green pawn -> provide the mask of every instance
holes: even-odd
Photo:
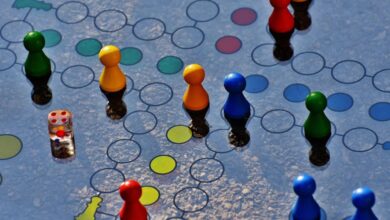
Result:
[[[26,76],[33,85],[33,89],[31,95],[33,102],[40,105],[44,105],[51,101],[52,95],[50,88],[47,85],[51,75],[51,64],[49,59],[43,51],[45,44],[45,40],[43,36],[40,32],[33,31],[26,34],[23,41],[25,47],[29,52],[26,61],[24,65]]]
[[[320,92],[316,91],[309,94],[306,99],[306,107],[310,112],[310,113],[304,124],[305,137],[310,143],[312,147],[310,153],[309,159],[312,164],[318,166],[322,166],[328,163],[330,157],[329,152],[326,145],[331,135],[331,124],[329,120],[325,115],[324,111],[327,106],[327,98]]]

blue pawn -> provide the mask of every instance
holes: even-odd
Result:
[[[304,174],[299,176],[294,180],[293,185],[294,192],[299,196],[294,206],[291,211],[290,220],[321,220],[325,218],[324,213],[321,213],[322,211],[320,207],[314,199],[313,195],[316,189],[316,184],[314,179],[310,175]]]
[[[246,80],[241,74],[237,73],[231,73],[225,77],[224,84],[225,89],[230,93],[227,99],[223,109],[225,117],[229,123],[231,127],[229,134],[229,140],[231,144],[238,147],[245,146],[249,142],[250,138],[249,134],[246,128],[246,124],[250,116],[250,105],[244,96],[243,92],[246,86]]]
[[[375,197],[374,193],[370,188],[366,187],[362,187],[357,189],[353,191],[352,196],[352,200],[353,204],[357,209],[356,213],[348,220],[378,220],[378,219],[373,212],[371,208],[374,206],[375,202]]]

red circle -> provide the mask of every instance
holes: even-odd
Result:
[[[64,124],[67,120],[66,118],[62,118],[61,120]]]
[[[232,13],[231,18],[232,22],[238,25],[244,26],[249,25],[256,21],[257,17],[257,15],[256,11],[250,8],[240,8],[238,9],[237,9]]]
[[[61,115],[66,115],[66,113],[67,112],[63,111],[62,110]]]
[[[55,116],[56,114],[57,113],[53,112],[52,111],[51,116]]]
[[[242,44],[240,39],[234,36],[224,36],[217,40],[217,41],[215,46],[218,51],[225,54],[232,54],[236,52],[241,49]]]
[[[53,123],[56,123],[57,121],[58,120],[54,119],[50,121]]]
[[[62,138],[63,136],[64,138],[65,134],[64,130],[58,130],[56,133],[57,136]]]

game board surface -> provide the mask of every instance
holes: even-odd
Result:
[[[370,186],[376,194],[376,203],[373,209],[379,219],[390,219],[390,171],[389,167],[390,149],[390,17],[388,13],[389,1],[344,0],[314,1],[311,8],[312,25],[309,30],[295,33],[291,41],[295,54],[291,61],[279,63],[272,56],[273,40],[267,30],[267,24],[272,8],[266,0],[227,1],[217,0],[114,0],[57,0],[40,2],[35,0],[1,0],[0,41],[0,219],[20,220],[65,219],[115,219],[122,204],[117,188],[126,179],[135,179],[143,185],[142,203],[146,204],[151,219],[287,219],[296,197],[292,189],[292,179],[303,172],[313,175],[317,183],[315,197],[320,206],[326,211],[327,219],[342,219],[353,214],[355,210],[350,200],[352,191],[361,186]],[[228,94],[223,87],[224,76],[233,71],[242,73],[247,79],[246,96],[252,106],[252,114],[248,126],[252,141],[246,148],[234,149],[228,144],[227,135],[229,126],[220,113]],[[328,144],[331,160],[328,166],[320,169],[310,165],[308,158],[309,145],[302,134],[302,126],[308,114],[304,102],[306,94],[317,89],[328,97],[327,117],[332,121],[332,137]],[[113,44],[122,49],[121,67],[127,77],[127,90],[124,99],[129,113],[120,121],[111,121],[105,114],[106,99],[100,91],[98,81],[102,68],[97,56],[102,45]],[[42,31],[46,40],[45,52],[52,61],[53,73],[49,84],[53,92],[52,102],[47,106],[35,106],[29,97],[32,87],[24,75],[23,66],[27,53],[21,42],[25,34],[32,30]],[[193,63],[200,63],[207,70],[204,85],[210,96],[210,109],[207,117],[211,132],[205,139],[193,139],[187,126],[189,119],[182,107],[181,98],[186,86],[181,76],[184,66]],[[58,163],[52,159],[47,125],[47,115],[52,109],[69,109],[74,115],[74,129],[76,144],[76,159],[67,163]]]

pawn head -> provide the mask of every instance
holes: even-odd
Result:
[[[28,51],[33,52],[39,51],[43,49],[45,45],[45,41],[44,37],[41,33],[36,31],[33,31],[26,34],[23,41],[24,46]]]
[[[100,61],[103,65],[108,67],[115,66],[119,64],[121,58],[121,54],[119,48],[113,45],[107,45],[102,48],[99,53],[99,57]]]
[[[276,8],[287,8],[290,3],[290,0],[270,0],[271,5]]]
[[[320,112],[324,111],[327,105],[327,99],[321,92],[315,91],[313,92],[311,92],[306,98],[306,108],[311,112]]]
[[[246,81],[244,77],[239,73],[231,73],[225,77],[224,82],[224,86],[226,90],[230,93],[237,93],[241,92],[245,89],[246,85]]]
[[[370,188],[366,187],[361,187],[363,188],[359,188],[353,191],[352,196],[352,202],[355,207],[359,209],[367,209],[373,207],[375,203],[375,195],[373,191]]]
[[[127,180],[120,185],[119,189],[119,193],[122,199],[126,201],[130,200],[134,200],[135,201],[139,200],[142,194],[142,190],[141,186],[137,181],[133,180]]]
[[[306,196],[311,195],[315,192],[316,188],[316,184],[314,178],[307,174],[302,174],[295,178],[293,182],[293,188],[295,193],[299,196]]]
[[[185,81],[189,84],[201,84],[203,81],[205,77],[205,72],[202,66],[198,64],[191,64],[187,66],[186,66],[183,72],[183,77]]]

